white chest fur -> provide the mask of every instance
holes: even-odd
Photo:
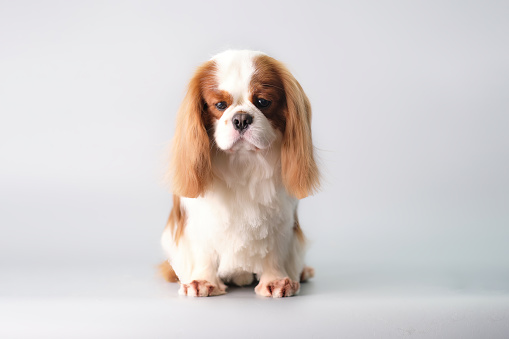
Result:
[[[205,251],[206,255],[213,257],[218,267],[219,277],[227,277],[239,271],[245,271],[257,273],[262,272],[262,261],[268,253],[277,250],[274,246],[283,247],[291,240],[294,220],[294,214],[298,200],[288,195],[281,182],[279,161],[277,155],[270,151],[257,154],[238,155],[231,157],[226,154],[215,158],[213,167],[216,178],[210,190],[202,197],[193,199],[183,198],[182,203],[187,213],[186,237],[192,240],[193,247],[199,247],[198,251]]]

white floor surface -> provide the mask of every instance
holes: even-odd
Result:
[[[453,287],[449,284],[430,282],[421,284],[395,279],[383,279],[348,271],[341,273],[333,272],[324,267],[317,267],[317,277],[303,285],[299,296],[283,299],[258,298],[251,287],[229,289],[228,295],[209,298],[192,298],[177,296],[178,285],[167,283],[157,277],[152,266],[126,268],[46,268],[32,269],[20,268],[4,270],[0,284],[0,338],[266,338],[388,338],[403,337],[426,338],[509,338],[509,294],[505,290]]]

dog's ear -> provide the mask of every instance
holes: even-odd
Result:
[[[286,98],[286,124],[282,142],[281,158],[283,183],[289,193],[300,199],[312,194],[319,188],[319,171],[315,160],[311,129],[311,106],[309,100],[298,82],[283,64],[279,63],[279,71],[284,87]]]
[[[176,130],[172,145],[172,152],[170,170],[171,183],[174,194],[181,196],[194,198],[203,194],[212,177],[211,165],[210,142],[204,121],[204,115],[205,103],[202,93],[202,85],[205,79],[211,78],[214,67],[213,62],[209,61],[198,68],[189,83],[187,92],[179,109],[177,116]]]

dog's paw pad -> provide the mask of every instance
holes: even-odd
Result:
[[[288,297],[295,295],[299,292],[300,286],[299,282],[293,281],[288,278],[284,278],[279,280],[275,280],[268,283],[264,283],[260,282],[255,289],[255,291],[258,295],[275,298]]]
[[[204,280],[194,280],[189,283],[182,283],[179,290],[179,295],[184,295],[196,297],[204,297],[224,294],[226,290],[219,288],[219,287]]]

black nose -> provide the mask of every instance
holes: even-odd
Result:
[[[233,116],[232,121],[234,128],[240,132],[241,132],[248,128],[249,125],[253,123],[253,118],[251,115],[244,113],[238,113]]]

